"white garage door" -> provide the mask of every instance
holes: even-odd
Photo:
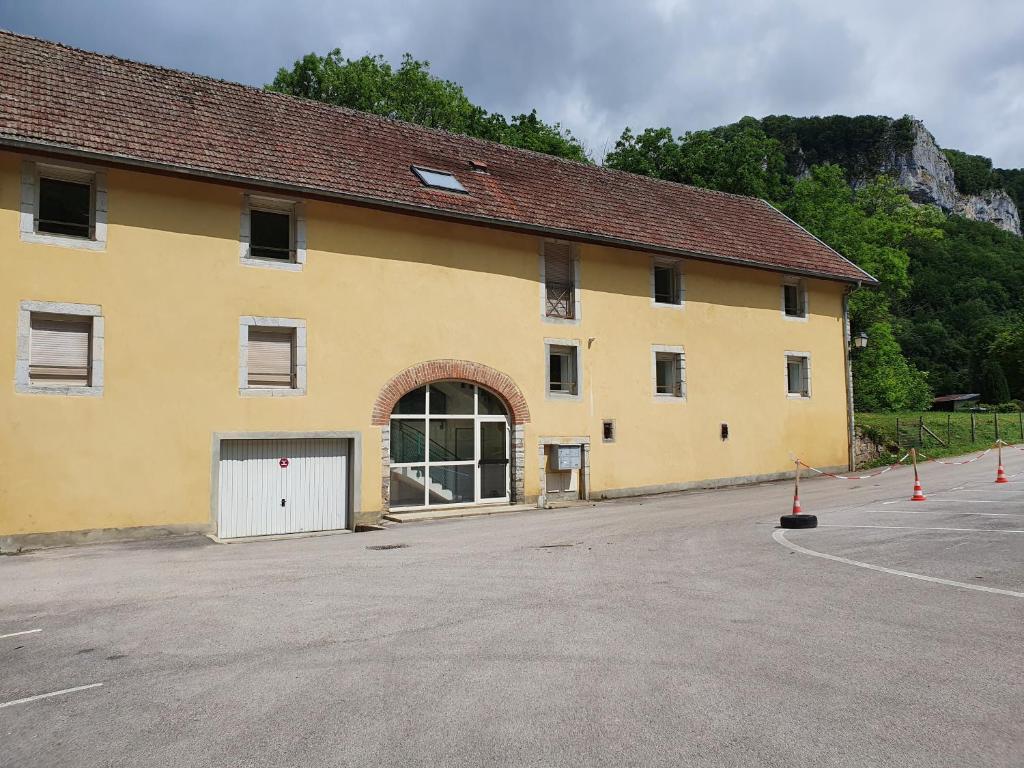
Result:
[[[348,441],[337,439],[248,440],[222,440],[219,473],[218,537],[226,538],[340,529],[346,527],[348,486]]]

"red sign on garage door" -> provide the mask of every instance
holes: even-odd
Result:
[[[289,465],[289,459],[287,458],[281,458],[279,461],[279,466],[283,469],[287,468]]]

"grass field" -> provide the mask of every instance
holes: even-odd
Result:
[[[931,458],[955,455],[984,450],[993,446],[997,438],[997,419],[999,439],[1011,444],[1024,442],[1021,425],[1021,413],[974,413],[974,428],[972,433],[972,413],[914,412],[896,413],[856,413],[856,425],[881,445],[885,445],[889,452],[874,464],[888,463],[903,455],[912,447]]]

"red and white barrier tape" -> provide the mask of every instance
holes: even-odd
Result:
[[[973,463],[986,455],[992,451],[991,448],[970,459],[962,461],[945,461],[935,458],[930,458],[922,454],[918,454],[920,458],[923,458],[929,461],[933,461],[940,464],[949,465],[963,465]]]
[[[909,452],[894,463],[875,473],[857,476],[846,476],[824,471],[809,465],[798,459],[795,459],[799,465],[815,473],[835,479],[846,480],[861,480],[873,478],[890,471],[900,465],[910,456]],[[994,449],[989,448],[976,456],[964,461],[946,461],[935,458],[930,458],[921,452],[917,454],[919,459],[946,465],[956,466],[970,464],[982,458]],[[1024,446],[1012,446],[1004,441],[1000,440],[996,442],[1009,447],[1014,447],[1020,450],[1024,450]]]
[[[878,472],[866,475],[856,476],[848,476],[840,475],[815,468],[797,459],[797,462],[802,466],[820,475],[842,480],[861,480],[868,479],[879,476],[890,471],[901,464],[901,463],[911,455],[907,453],[895,463],[890,465]]]

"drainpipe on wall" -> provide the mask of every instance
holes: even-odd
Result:
[[[855,428],[851,348],[851,335],[849,311],[849,300],[852,292],[862,286],[859,281],[856,286],[847,287],[843,296],[843,345],[846,376],[846,387],[848,430],[848,471],[855,471],[856,467],[855,446]]]

